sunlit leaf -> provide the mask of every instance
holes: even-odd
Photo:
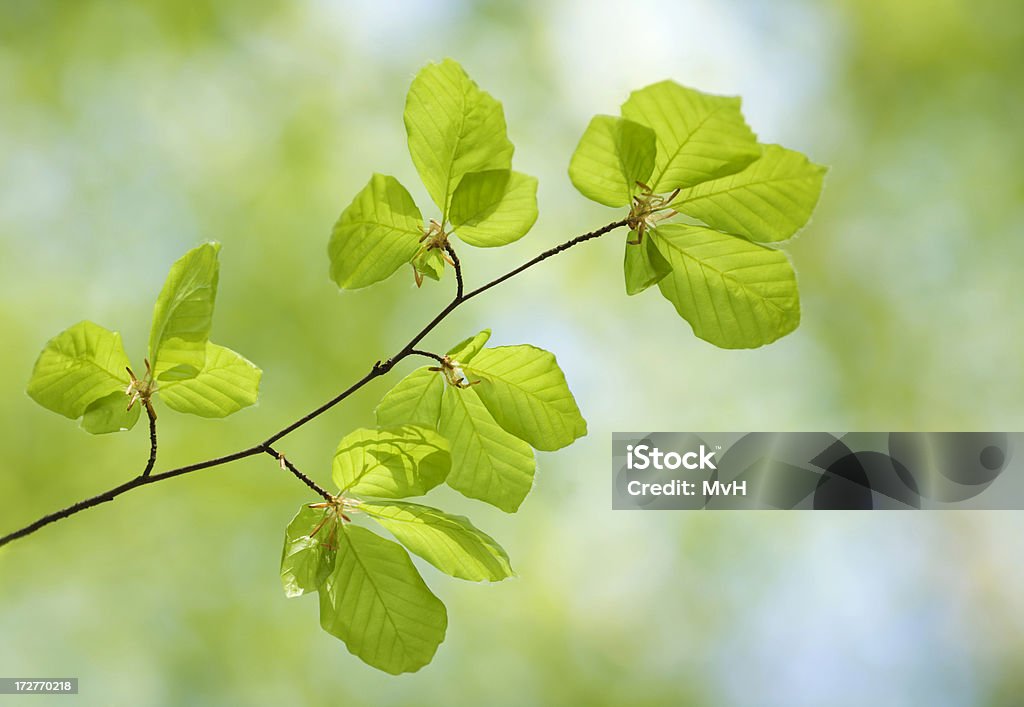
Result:
[[[338,547],[334,570],[320,589],[320,623],[324,630],[344,641],[349,651],[371,666],[392,674],[416,671],[430,662],[445,636],[447,625],[447,613],[443,603],[426,586],[405,550],[399,545],[363,528],[347,524],[338,532]]]
[[[219,243],[207,243],[189,251],[173,265],[155,304],[149,342],[149,357],[156,380],[179,380],[197,375],[204,365],[214,309],[219,273],[218,255],[220,248]]]
[[[654,131],[640,123],[610,116],[598,115],[593,118],[584,133],[570,161],[569,174],[572,183],[583,195],[592,200],[611,207],[627,206],[637,189],[637,182],[647,182],[654,167],[656,154]]]
[[[294,597],[317,591],[334,569],[338,542],[338,518],[333,509],[313,508],[303,505],[286,529],[280,573],[286,597]]]
[[[662,293],[691,325],[697,336],[723,348],[753,348],[767,344],[794,330],[800,319],[799,299],[795,275],[786,255],[780,251],[753,243],[743,238],[700,227],[681,224],[661,225],[651,236],[673,271],[658,283]]]
[[[95,401],[87,407],[82,418],[81,425],[84,430],[93,434],[103,434],[129,430],[137,423],[143,406],[137,402],[128,410],[129,397],[124,390],[119,390]]]
[[[405,107],[404,118],[411,157],[430,196],[447,221],[452,195],[465,174],[472,172],[510,169],[513,147],[507,138],[502,105],[472,81],[458,63],[449,58],[437,64],[430,64],[420,71],[410,86]]]
[[[171,408],[177,411],[209,418],[224,417],[256,402],[262,371],[247,359],[230,349],[208,342],[205,365],[196,377],[184,380],[159,383],[158,390],[159,398]]]
[[[47,343],[37,360],[27,388],[28,395],[43,407],[71,419],[82,417],[92,405],[102,401],[90,416],[87,431],[96,433],[110,431],[108,404],[119,394],[121,408],[127,408],[128,398],[124,393],[130,381],[127,369],[129,362],[124,350],[120,335],[89,321],[82,321],[63,331]]]
[[[447,387],[444,392],[438,430],[451,444],[452,470],[447,480],[448,485],[466,496],[487,502],[506,512],[515,512],[532,488],[535,465],[533,451],[527,443],[502,429],[480,400],[473,387],[462,389]]]
[[[382,398],[375,411],[377,424],[382,427],[395,426],[405,424],[417,425],[431,429],[435,429],[440,412],[442,396],[445,384],[441,373],[421,367],[404,378],[397,384]]]
[[[565,447],[586,434],[587,426],[553,354],[530,345],[520,345],[483,349],[466,369],[468,374],[482,381],[473,387],[488,410],[502,428],[539,450],[552,451]]]
[[[740,98],[713,95],[687,88],[671,81],[663,81],[633,92],[621,108],[623,117],[653,128],[657,139],[657,156],[649,184],[655,193],[669,192],[678,187],[686,187],[739,171],[759,157],[760,151],[756,138],[743,119]]]
[[[483,348],[491,336],[491,329],[484,329],[479,333],[460,342],[450,349],[447,354],[452,360],[462,364],[468,364]]]
[[[377,429],[357,429],[342,439],[334,457],[333,468],[334,481],[344,493],[363,494],[385,498],[398,498],[422,495],[445,480],[451,468],[451,458],[448,441],[431,429],[414,425],[406,425]]]
[[[499,581],[514,575],[506,552],[495,540],[478,529],[465,517],[445,513],[437,509],[421,505],[394,501],[390,502],[363,502],[359,509],[371,516],[390,532],[407,548],[447,574],[471,581]]]
[[[385,279],[410,260],[419,248],[423,219],[410,194],[394,177],[375,174],[343,212],[334,227],[328,247],[331,279],[341,288],[356,289],[368,286]]]
[[[632,296],[641,292],[658,282],[671,271],[671,267],[655,246],[651,238],[644,238],[641,243],[636,244],[637,233],[631,231],[625,248],[624,267],[625,284],[627,294]]]
[[[538,216],[536,196],[538,182],[535,178],[516,172],[505,170],[466,173],[455,191],[451,201],[450,218],[455,234],[467,244],[479,247],[497,247],[516,241],[527,233],[533,226]]]
[[[741,172],[719,179],[706,182],[682,191],[671,206],[678,211],[698,219],[718,230],[745,236],[752,240],[767,242],[784,240],[792,236],[807,223],[819,199],[826,169],[809,161],[803,154],[774,145],[765,145],[762,157]]]

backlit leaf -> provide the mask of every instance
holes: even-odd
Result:
[[[437,509],[421,505],[394,501],[390,502],[362,502],[360,509],[371,516],[394,535],[407,549],[423,558],[442,571],[452,576],[472,581],[500,581],[514,574],[506,553],[495,540],[472,525],[466,517],[444,513]]]
[[[630,204],[633,194],[637,192],[637,182],[646,182],[650,176],[656,160],[655,134],[651,129],[637,122],[610,116],[598,115],[593,118],[584,133],[570,161],[569,174],[572,183],[583,195],[592,200],[611,207],[622,207]]]
[[[536,196],[538,183],[535,178],[516,172],[505,170],[492,170],[483,172],[473,172],[465,175],[452,197],[450,219],[455,234],[465,243],[478,247],[497,247],[516,241],[527,233],[535,223],[538,215]]]
[[[660,226],[652,235],[658,248],[672,267],[672,272],[658,283],[662,293],[691,325],[697,336],[723,348],[753,348],[767,344],[794,330],[800,321],[799,299],[795,275],[786,255],[780,251],[753,243],[745,239],[697,226],[669,224]]]
[[[657,139],[657,156],[649,184],[655,193],[665,193],[739,171],[759,157],[760,151],[756,138],[743,119],[740,98],[713,95],[687,88],[672,81],[663,81],[633,92],[621,108],[623,117],[653,128]]]
[[[341,288],[354,289],[366,287],[389,277],[400,267],[410,261],[420,246],[423,219],[410,194],[394,177],[375,174],[343,212],[334,227],[328,247],[331,279]]]
[[[286,597],[294,597],[317,591],[334,569],[338,542],[338,518],[333,509],[313,508],[303,505],[286,529],[280,573]]]
[[[446,634],[447,614],[444,605],[426,586],[405,550],[399,545],[363,528],[347,524],[338,532],[338,547],[334,570],[320,589],[320,623],[324,630],[344,641],[349,651],[371,666],[392,674],[416,671],[430,662]]]
[[[334,457],[333,470],[334,481],[344,493],[363,494],[385,498],[398,498],[422,495],[445,480],[451,468],[451,458],[448,441],[431,429],[408,424],[380,429],[357,429],[342,439]]]
[[[186,380],[163,382],[158,385],[158,395],[162,401],[174,410],[209,418],[225,417],[243,408],[254,404],[257,400],[262,371],[247,359],[230,349],[208,342],[205,364],[197,376]]]

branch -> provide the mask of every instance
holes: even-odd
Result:
[[[288,470],[308,486],[326,499],[330,498],[329,494],[300,472],[273,449],[272,444],[326,412],[372,381],[388,373],[401,361],[411,355],[426,355],[432,359],[435,355],[415,349],[416,345],[462,304],[534,266],[572,247],[597,238],[626,225],[628,220],[623,219],[572,239],[550,249],[511,271],[465,294],[460,261],[450,244],[444,249],[452,259],[457,281],[457,290],[454,298],[397,353],[386,361],[377,361],[363,377],[327,402],[256,445],[233,453],[156,474],[150,473],[155,464],[156,450],[155,412],[150,415],[151,445],[150,458],[144,471],[138,476],[107,491],[47,515],[20,529],[0,538],[0,547],[33,533],[50,524],[111,500],[135,488],[205,469],[225,465],[231,462],[264,453],[282,460]]]
[[[146,466],[141,475],[144,478],[149,476],[155,466],[157,451],[157,437],[156,422],[157,416],[150,400],[146,398],[144,405],[149,421],[150,447],[150,455]]]
[[[333,496],[296,468],[291,462],[287,460],[284,454],[278,452],[269,446],[264,448],[264,452],[278,459],[282,469],[285,469],[289,471],[325,500],[329,502],[333,501]]]

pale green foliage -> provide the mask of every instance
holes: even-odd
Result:
[[[678,187],[685,187],[738,171],[758,158],[760,153],[755,135],[746,124],[741,112],[740,98],[711,95],[684,87],[672,81],[664,81],[633,92],[621,108],[623,117],[653,128],[657,138],[657,156],[649,185],[655,193],[669,192]]]
[[[466,174],[453,195],[450,218],[455,233],[463,242],[478,247],[493,247],[502,246],[520,239],[532,228],[538,216],[536,194],[538,184],[536,178],[512,171],[501,170]]]
[[[119,390],[95,401],[86,409],[81,421],[81,427],[86,431],[92,434],[103,434],[129,430],[136,424],[141,413],[141,406],[133,405],[130,409],[126,408],[126,396],[123,390]]]
[[[49,341],[37,360],[27,390],[28,394],[38,403],[48,409],[71,419],[82,417],[90,406],[115,394],[120,394],[122,408],[128,407],[124,392],[129,383],[127,368],[130,364],[124,350],[120,335],[91,322],[83,321],[69,328]],[[112,431],[97,421],[90,421],[97,426],[89,431]]]
[[[437,430],[450,441],[452,447],[453,469],[447,480],[448,485],[466,496],[487,502],[507,512],[516,512],[532,487],[536,463],[529,444],[506,431],[500,426],[480,400],[474,388],[459,389],[449,386],[445,388]]]
[[[489,536],[478,529],[465,517],[448,514],[437,509],[412,503],[367,501],[361,504],[359,509],[368,514],[389,531],[407,548],[450,576],[473,581],[499,581],[514,575],[506,552]]]
[[[796,329],[801,315],[795,274],[784,253],[755,245],[752,241],[772,242],[788,239],[807,223],[820,195],[826,169],[809,161],[805,156],[777,145],[760,145],[742,116],[740,98],[710,95],[665,80],[632,93],[620,110],[625,121],[598,115],[585,132],[570,163],[569,174],[576,188],[590,199],[609,206],[631,206],[626,220],[631,229],[623,263],[626,293],[634,296],[655,284],[701,338],[723,348],[750,348],[765,345]],[[624,145],[630,143],[635,154],[643,141],[612,137],[630,120],[654,130],[656,153],[645,191],[629,187]],[[663,222],[679,214],[702,220],[709,228]]]
[[[374,174],[366,186],[342,213],[334,228],[329,242],[330,276],[339,287],[354,289],[365,287],[388,277],[411,259],[418,249],[423,219],[409,192],[394,177]]]
[[[427,190],[443,217],[447,219],[452,196],[464,176],[471,172],[510,169],[514,147],[507,139],[504,114],[501,104],[471,80],[459,64],[450,58],[436,64],[431,64],[421,70],[410,86],[406,102],[404,117],[411,157]]]
[[[286,596],[293,597],[319,590],[334,569],[337,549],[339,520],[333,509],[302,507],[286,528],[281,564],[281,579]]]
[[[347,524],[340,529],[335,568],[320,588],[320,623],[324,630],[343,640],[350,651],[372,666],[392,674],[416,671],[430,662],[447,630],[447,613],[444,605],[426,586],[407,554],[399,545],[363,528]]]
[[[825,168],[810,162],[803,154],[774,145],[765,145],[762,157],[742,171],[719,179],[702,183],[682,191],[672,207],[719,230],[744,236],[752,240],[770,242],[788,239],[807,223],[817,203],[823,184]]]
[[[422,495],[445,480],[451,467],[451,457],[448,442],[434,431],[420,426],[409,424],[379,429],[357,429],[341,440],[335,455],[333,465],[333,478],[341,491],[389,498],[399,498]]]
[[[651,129],[631,120],[600,115],[593,118],[584,133],[570,161],[569,174],[571,181],[582,194],[599,203],[612,207],[621,207],[630,204],[633,194],[637,192],[637,183],[647,181],[653,171],[656,156],[655,135]]]
[[[626,245],[624,260],[624,270],[626,289],[627,294],[632,296],[645,290],[659,281],[671,272],[671,265],[661,254],[655,245],[652,238],[647,238],[637,245]],[[630,232],[630,239],[634,240],[638,237],[636,232]]]
[[[519,345],[485,349],[473,358],[471,366],[467,367],[467,374],[481,378],[481,383],[473,388],[494,418],[502,428],[539,450],[552,451],[565,447],[586,434],[587,427],[553,354],[529,345]]]
[[[385,395],[375,410],[378,425],[385,427],[399,425],[406,423],[434,428],[441,410],[441,401],[445,385],[443,376],[424,367],[412,372]]]
[[[780,251],[706,228],[681,224],[667,224],[660,227],[650,236],[672,267],[672,272],[658,283],[662,293],[691,325],[697,336],[723,348],[751,348],[769,343],[795,329],[800,321],[800,310],[795,275],[786,255]]]
[[[491,336],[491,329],[484,329],[476,335],[466,338],[447,351],[447,355],[453,360],[461,364],[469,363],[483,348],[489,340]]]
[[[206,355],[206,346],[210,333],[219,275],[218,254],[221,246],[216,243],[206,243],[190,251],[173,265],[155,304],[149,343],[149,358],[156,380],[178,380],[195,376],[203,368]]]
[[[161,383],[157,391],[161,399],[169,407],[177,411],[210,418],[224,417],[256,402],[262,371],[244,357],[228,348],[208,342],[205,365],[196,377],[183,380]]]
[[[206,243],[186,253],[172,267],[157,300],[149,342],[151,372],[139,366],[132,369],[140,382],[134,384],[129,373],[130,364],[119,335],[88,321],[74,325],[50,341],[39,356],[26,392],[41,405],[72,419],[82,418],[82,428],[94,435],[130,429],[137,423],[143,403],[133,398],[141,387],[176,411],[207,417],[224,417],[256,402],[262,371],[238,353],[209,341],[219,270],[218,260],[219,244]]]
[[[384,280],[406,263],[412,263],[418,285],[423,276],[438,281],[446,268],[442,249],[452,234],[474,247],[499,247],[520,239],[531,229],[537,218],[537,179],[511,170],[513,147],[507,136],[502,105],[473,82],[456,62],[448,59],[423,68],[409,87],[404,116],[410,156],[440,215],[428,225],[407,190],[393,178],[376,175],[341,214],[329,243],[330,275],[340,288],[357,289]]]

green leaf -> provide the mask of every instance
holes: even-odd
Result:
[[[441,402],[444,389],[444,380],[441,373],[421,367],[404,378],[382,398],[375,411],[378,426],[385,427],[406,424],[418,425],[432,430],[436,427],[441,407]]]
[[[584,133],[570,161],[569,176],[574,186],[587,198],[607,206],[618,207],[629,205],[633,195],[637,190],[637,182],[646,182],[652,173],[656,158],[655,135],[651,129],[637,122],[605,115],[598,115],[593,118]]]
[[[408,549],[449,575],[471,581],[499,581],[514,575],[507,554],[495,540],[472,525],[467,518],[446,513],[434,508],[410,503],[394,502],[362,502],[360,509],[370,515],[389,531]]]
[[[328,247],[331,279],[341,288],[356,289],[368,286],[387,278],[404,264],[409,262],[419,249],[423,219],[410,194],[394,177],[375,174],[343,212],[334,227]]]
[[[334,569],[338,542],[338,519],[333,509],[323,508],[314,509],[304,504],[286,528],[280,574],[286,596],[293,597],[319,590]]]
[[[335,569],[320,589],[320,622],[323,629],[344,641],[349,651],[371,666],[392,674],[416,671],[431,661],[437,648],[444,639],[447,626],[447,613],[444,605],[426,586],[405,550],[399,545],[363,528],[349,524],[341,527]]]
[[[445,265],[444,258],[440,249],[429,249],[418,252],[413,259],[412,263],[417,272],[436,281],[440,279],[443,274]]]
[[[81,421],[81,425],[84,430],[92,434],[103,434],[131,430],[137,422],[143,405],[138,403],[127,409],[130,399],[123,390],[119,390],[95,401],[86,409]]]
[[[756,138],[743,119],[740,98],[711,95],[687,88],[671,81],[663,81],[632,93],[621,109],[623,116],[654,129],[657,139],[657,156],[649,184],[655,193],[669,192],[678,187],[690,186],[739,171],[759,157],[760,151]]]
[[[209,418],[221,418],[254,404],[257,400],[262,371],[247,359],[230,349],[208,342],[205,366],[196,377],[180,381],[163,382],[158,385],[158,393],[162,401],[174,410]]]
[[[716,229],[744,236],[752,240],[766,242],[780,241],[791,237],[807,223],[819,199],[826,168],[810,162],[803,154],[774,145],[765,145],[762,157],[741,172],[683,190],[671,207],[697,219]]]
[[[661,225],[651,234],[658,248],[672,266],[672,273],[658,283],[662,293],[673,304],[680,315],[690,323],[697,336],[723,348],[755,348],[772,342],[795,329],[800,321],[799,299],[795,275],[786,255],[780,251],[753,243],[743,238],[722,233],[702,227],[682,224]]]
[[[538,216],[536,196],[538,184],[536,178],[507,170],[492,170],[468,173],[462,179],[452,198],[450,218],[455,234],[467,244],[478,247],[494,247],[506,245],[521,238],[532,228]]]
[[[502,428],[539,450],[552,451],[565,447],[586,434],[587,427],[553,354],[530,345],[519,345],[485,349],[478,354],[467,369],[480,378],[482,383],[473,387],[487,409]]]
[[[532,488],[535,466],[533,452],[529,445],[501,428],[478,397],[473,387],[463,389],[446,386],[437,430],[451,443],[452,470],[447,480],[448,485],[466,496],[484,501],[506,512],[515,513]]]
[[[220,249],[220,243],[207,243],[189,251],[173,265],[155,304],[149,343],[149,359],[152,365],[154,377],[158,380],[180,379],[195,376],[204,366],[207,343],[211,327],[219,274],[218,254]]]
[[[637,236],[636,232],[631,231],[625,248],[624,265],[625,282],[627,294],[631,296],[640,293],[661,280],[671,271],[671,267],[658,250],[651,238],[644,238],[640,244],[635,243]]]
[[[129,364],[120,335],[89,321],[82,321],[63,331],[47,343],[37,360],[27,388],[28,395],[43,407],[71,419],[82,417],[90,406],[116,393],[121,393],[122,407],[127,407],[128,399],[124,392],[130,381],[126,370]],[[109,426],[99,419],[107,414],[96,410],[90,417],[88,432],[108,431]]]
[[[430,429],[413,425],[403,425],[380,429],[358,429],[343,438],[334,457],[333,478],[343,493],[363,494],[385,498],[397,498],[422,495],[445,480],[451,468],[451,458],[448,441]]]
[[[513,147],[507,138],[505,120],[501,104],[472,81],[459,64],[449,58],[438,64],[429,64],[417,75],[409,89],[404,114],[410,154],[420,176],[432,199],[442,213],[442,221],[447,220],[452,196],[464,175],[471,172],[510,169]]]
[[[446,353],[452,360],[462,364],[467,364],[475,357],[488,341],[491,335],[491,329],[484,329],[479,333],[460,342]]]

